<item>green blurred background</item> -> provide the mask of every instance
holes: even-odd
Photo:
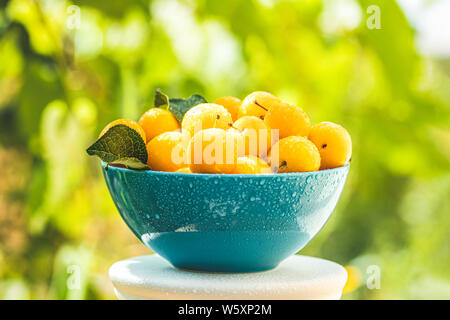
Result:
[[[303,1],[249,0],[208,1],[204,0],[136,0],[56,1],[11,0],[1,2],[0,29],[0,299],[106,299],[115,297],[107,274],[109,266],[117,260],[150,252],[133,235],[119,217],[102,178],[98,161],[87,156],[85,150],[107,123],[117,118],[137,119],[152,104],[154,89],[160,88],[171,96],[185,97],[198,92],[211,101],[223,95],[233,95],[242,98],[254,90],[265,90],[304,108],[314,123],[326,120],[343,124],[352,135],[354,150],[350,176],[336,211],[324,228],[301,253],[330,259],[352,268],[355,290],[344,295],[344,299],[450,298],[450,56],[428,54],[418,40],[418,30],[399,3],[391,0],[307,0]],[[373,4],[379,5],[381,29],[367,28],[368,7]],[[372,275],[370,265],[378,266],[380,273],[380,289],[365,285]],[[68,289],[74,269],[81,277],[77,289]],[[441,1],[421,1],[424,9]],[[450,44],[450,38],[444,35],[436,43]]]

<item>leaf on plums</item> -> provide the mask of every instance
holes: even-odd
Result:
[[[177,120],[181,122],[183,118],[185,113],[191,108],[199,104],[207,102],[205,98],[197,94],[195,94],[186,99],[178,98],[168,98],[168,96],[160,91],[160,89],[155,89],[155,97],[154,106],[157,107],[168,106],[168,110],[174,115]]]
[[[168,106],[169,104],[169,100],[168,96],[160,91],[160,89],[156,89],[155,91],[155,95],[154,106],[157,108],[163,106]]]
[[[136,158],[132,157],[124,157],[126,158],[121,158],[107,164],[110,165],[117,165],[122,166],[126,168],[138,170],[150,170],[150,167],[142,162],[142,161]]]
[[[169,99],[169,111],[174,115],[177,120],[181,122],[186,112],[193,107],[199,104],[207,102],[205,98],[197,94],[195,94],[186,99],[176,98]]]
[[[143,164],[147,163],[148,156],[145,142],[137,131],[123,124],[119,124],[110,128],[110,129],[85,151],[90,155],[97,156],[106,163],[114,163],[123,159],[135,159]],[[127,160],[128,166],[141,167],[141,165],[136,165],[134,161]]]

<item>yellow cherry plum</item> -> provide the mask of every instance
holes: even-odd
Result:
[[[240,157],[246,155],[246,138],[244,134],[239,130],[232,127],[227,130],[227,148],[232,149],[237,153],[237,157]]]
[[[267,151],[270,149],[272,140],[271,135],[271,129],[267,126],[263,120],[254,116],[243,116],[236,121],[233,125],[233,128],[238,130],[244,135],[245,139],[245,154],[263,157],[267,157]]]
[[[109,123],[101,132],[99,136],[99,138],[101,137],[112,127],[120,124],[125,125],[134,130],[137,131],[144,141],[145,144],[146,140],[146,134],[144,130],[139,124],[132,120],[126,119],[118,119]]]
[[[148,142],[147,145],[148,159],[147,164],[153,171],[162,171],[173,172],[185,167],[186,167],[183,144],[183,137],[181,133],[173,131],[171,132],[165,132],[157,136]]]
[[[294,105],[283,102],[274,104],[268,111],[265,116],[264,121],[268,127],[279,130],[279,140],[289,136],[303,136],[307,137],[311,126],[310,120],[307,114],[300,108]]]
[[[150,109],[142,115],[138,122],[145,132],[147,138],[147,142],[151,140],[162,133],[167,132],[174,131],[180,128],[178,121],[170,111],[160,108],[154,108]]]
[[[211,103],[204,103],[193,107],[187,111],[183,118],[182,123],[182,130],[189,134],[192,138],[198,131],[213,128],[222,129],[227,130],[233,122],[231,113],[226,109],[222,106],[217,104]]]
[[[307,138],[299,136],[290,136],[280,140],[272,146],[269,155],[270,162],[273,170],[279,173],[316,171],[319,170],[321,161],[320,154],[316,146],[310,141]]]
[[[263,160],[255,156],[246,156],[242,157],[238,157],[236,165],[232,173],[235,174],[268,174],[272,173],[270,166]]]
[[[312,127],[308,138],[315,144],[319,151],[321,156],[321,169],[329,169],[343,166],[350,161],[352,152],[352,144],[350,135],[344,127],[330,122],[322,122]]]
[[[236,121],[238,117],[239,108],[242,102],[240,99],[232,96],[226,96],[219,98],[213,103],[220,105],[221,105],[229,111],[232,117],[232,121]]]
[[[235,167],[238,155],[237,149],[236,138],[237,136],[232,132],[226,131],[222,129],[214,128],[209,128],[198,132],[193,136],[188,147],[187,151],[190,170],[194,173],[231,173]]]
[[[254,116],[263,119],[266,114],[267,110],[269,110],[272,105],[279,102],[279,98],[278,98],[271,94],[267,92],[263,91],[257,91],[248,95],[242,102],[239,109],[238,117],[249,116]]]

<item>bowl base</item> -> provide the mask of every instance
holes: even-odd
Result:
[[[253,273],[269,271],[275,269],[279,264],[268,266],[263,266],[255,267],[248,269],[240,267],[224,267],[226,268],[215,266],[205,266],[193,265],[195,266],[189,265],[176,265],[172,264],[172,266],[181,271],[205,273],[222,274],[249,273]]]
[[[154,251],[167,260],[176,268],[193,271],[224,273],[243,273],[267,271],[273,269],[283,260],[300,250],[310,239],[311,235],[298,231],[216,231],[212,232],[169,232],[148,234],[142,238],[143,242]]]

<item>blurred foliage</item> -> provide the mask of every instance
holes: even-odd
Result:
[[[353,136],[354,151],[350,176],[338,208],[323,230],[301,253],[326,258],[359,270],[361,286],[343,298],[450,298],[450,126],[450,96],[449,61],[420,56],[415,50],[415,33],[395,1],[313,0],[296,1],[256,0],[208,1],[204,0],[62,1],[9,0],[0,3],[0,298],[40,298],[77,299],[114,297],[107,273],[109,266],[119,259],[148,252],[121,220],[110,198],[97,161],[86,156],[85,149],[108,122],[120,117],[136,119],[152,103],[154,89],[159,88],[173,96],[187,97],[194,93],[203,94],[209,101],[226,94],[242,97],[255,90],[267,90],[304,108],[314,122],[327,120],[343,124]],[[380,7],[382,29],[371,30],[366,27],[367,7],[375,2]],[[366,271],[371,264],[381,269],[381,289],[369,289],[365,284],[371,275]],[[82,275],[77,289],[67,290],[73,269]]]

